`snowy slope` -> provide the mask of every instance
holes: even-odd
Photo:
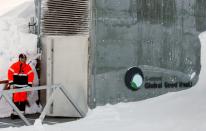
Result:
[[[36,126],[32,126],[16,128],[12,128],[2,129],[2,131],[19,131],[23,130],[38,131],[205,131],[206,129],[206,89],[205,87],[206,83],[205,79],[206,75],[206,31],[200,35],[202,47],[201,45],[201,61],[202,67],[198,84],[194,87],[190,89],[186,90],[180,92],[170,93],[154,98],[138,102],[125,103],[121,103],[116,105],[109,105],[98,107],[94,110],[90,110],[86,118],[76,121],[67,123],[52,125],[41,125],[37,120]]]
[[[0,80],[4,80],[7,79],[7,71],[9,66],[18,59],[18,55],[21,53],[26,53],[29,57],[35,55],[37,51],[36,42],[37,44],[37,36],[32,34],[28,34],[28,24],[30,16],[34,16],[34,5],[33,0],[28,1],[29,0],[22,0],[20,5],[14,8],[13,10],[7,11],[6,15],[2,15],[0,18],[0,73]],[[0,117],[3,117],[10,116],[11,111],[12,111],[10,106],[7,104],[3,98],[0,102]],[[0,85],[0,91],[1,91],[4,85]],[[23,1],[27,1],[27,2],[23,2]]]
[[[35,12],[35,8],[33,0],[25,0],[27,1],[23,2],[11,10],[8,11],[1,16],[2,19],[3,17],[10,18],[17,18],[17,19],[21,18],[28,19],[33,16],[34,16]]]
[[[32,1],[30,0],[0,0],[1,3],[0,8],[0,16],[3,15],[11,10],[17,6],[27,1]]]

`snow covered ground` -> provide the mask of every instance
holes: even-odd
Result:
[[[206,74],[206,31],[200,35],[201,45],[201,64],[202,66],[199,81],[196,86],[190,89],[186,90],[180,92],[170,93],[154,98],[138,102],[125,103],[121,103],[114,105],[108,105],[100,107],[89,111],[86,117],[77,121],[70,122],[61,124],[51,125],[41,125],[41,122],[37,120],[36,124],[33,126],[26,126],[18,128],[9,128],[1,129],[1,131],[20,131],[24,130],[35,131],[205,131],[206,129],[206,80],[205,82]],[[17,32],[18,26],[18,20],[12,21],[6,21],[0,18],[1,25],[3,24],[7,26],[0,26],[0,38],[3,43],[11,43],[9,44],[0,44],[0,56],[4,56],[6,62],[9,63],[15,58],[13,57],[9,58],[7,53],[15,55],[13,48],[8,48],[12,46],[18,49],[22,49],[19,47],[15,47],[21,43],[25,50],[30,49],[35,49],[35,48],[28,47],[26,43],[30,43],[29,38],[33,39],[32,35],[22,33],[18,34]],[[12,29],[9,25],[13,25]],[[16,31],[12,30],[16,27]],[[4,35],[5,32],[8,35]],[[36,50],[30,50],[32,52]],[[0,62],[0,65],[4,64]],[[2,79],[5,76],[1,76]],[[17,26],[14,26],[15,23]]]

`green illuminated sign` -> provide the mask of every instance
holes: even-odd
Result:
[[[133,90],[137,90],[140,89],[143,83],[144,79],[143,74],[140,68],[136,67],[133,67],[128,70],[127,71],[125,77],[125,83],[128,88]]]

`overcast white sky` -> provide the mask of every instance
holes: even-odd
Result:
[[[22,3],[26,1],[34,1],[32,0],[0,0],[0,16],[7,12],[16,6],[17,6]]]

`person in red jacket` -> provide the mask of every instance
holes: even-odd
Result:
[[[26,63],[27,57],[25,54],[20,54],[19,57],[19,61],[11,65],[9,69],[8,70],[8,75],[9,85],[12,85],[14,89],[15,88],[19,88],[28,87],[28,86],[32,87],[32,83],[34,79],[34,74],[30,65]],[[17,93],[14,93],[13,96],[13,101],[14,103],[20,111],[24,112],[25,110],[26,104],[28,104],[27,97],[27,92],[21,92]],[[18,118],[17,113],[16,115],[14,111],[11,115],[11,119],[13,119]]]

